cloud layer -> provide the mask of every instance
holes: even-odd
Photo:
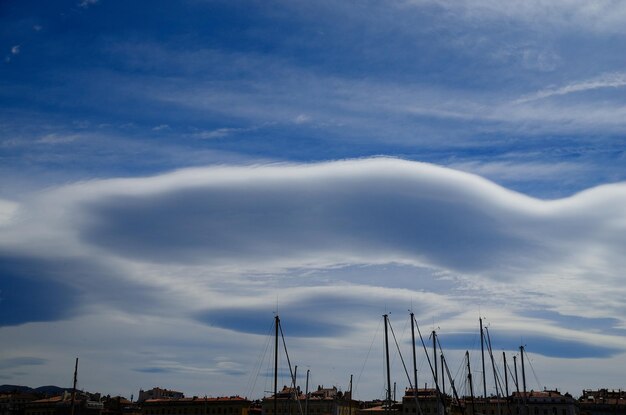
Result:
[[[621,332],[610,330],[624,327],[622,293],[623,250],[626,245],[625,184],[606,185],[561,200],[541,201],[505,189],[477,176],[427,164],[384,158],[313,164],[280,164],[234,167],[224,166],[182,170],[153,177],[91,181],[47,190],[24,199],[4,218],[2,235],[3,269],[3,325],[69,318],[100,304],[127,312],[151,315],[175,314],[211,326],[249,333],[262,332],[263,309],[271,315],[274,294],[282,297],[283,306],[301,322],[292,335],[335,337],[351,331],[348,326],[376,308],[376,302],[398,305],[400,313],[418,298],[422,315],[437,314],[457,330],[467,329],[466,309],[485,304],[481,292],[491,297],[486,309],[506,305],[508,312],[493,312],[521,332],[590,344],[582,319],[554,331],[549,325],[558,326],[566,315],[603,318],[608,347],[624,349]],[[326,324],[319,323],[325,311],[343,314]],[[517,314],[529,308],[537,310],[529,320]],[[145,309],[143,302],[160,306]],[[594,292],[584,289],[593,282]],[[420,291],[436,295],[427,298]]]

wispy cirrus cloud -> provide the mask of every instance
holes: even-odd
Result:
[[[626,8],[623,4],[608,0],[602,0],[591,3],[581,0],[558,0],[554,1],[536,0],[504,3],[496,0],[465,1],[443,0],[404,0],[399,3],[403,5],[409,4],[419,6],[435,6],[443,8],[456,17],[472,20],[493,21],[504,19],[514,22],[522,22],[546,31],[553,30],[541,26],[546,23],[571,30],[577,30],[582,29],[597,32],[623,33],[624,27],[619,23],[626,15]]]
[[[79,7],[86,9],[90,7],[99,3],[99,0],[81,0],[78,4]]]
[[[560,87],[547,89],[522,97],[514,102],[519,103],[524,103],[549,98],[555,96],[560,96],[574,93],[606,88],[620,88],[626,86],[626,73],[612,73],[610,74],[605,74],[595,78],[573,83]]]
[[[8,358],[0,359],[0,369],[6,370],[19,368],[25,366],[37,366],[42,365],[46,363],[46,359],[41,358],[37,357],[14,357],[12,358]]]
[[[231,118],[233,126],[210,129],[198,134],[209,139],[249,130],[236,124],[268,124],[286,126],[295,124],[328,132],[342,140],[356,136],[363,141],[382,141],[408,144],[425,143],[429,136],[433,142],[441,141],[439,120],[452,120],[452,124],[447,124],[445,137],[449,143],[466,143],[469,136],[495,132],[521,135],[558,134],[614,133],[624,127],[624,105],[619,99],[604,103],[591,99],[542,103],[539,107],[536,102],[550,97],[603,88],[623,86],[623,74],[613,73],[555,88],[548,88],[519,97],[518,90],[492,90],[490,86],[476,90],[459,87],[455,88],[435,83],[419,83],[404,84],[380,79],[355,79],[348,76],[329,75],[299,66],[288,60],[251,53],[246,55],[211,49],[202,49],[191,52],[168,49],[158,45],[133,43],[116,46],[110,50],[119,58],[125,56],[131,66],[147,67],[165,65],[169,62],[192,62],[183,66],[181,76],[139,81],[122,77],[110,83],[119,85],[134,84],[133,88],[124,88],[140,99],[164,104],[189,115]],[[246,82],[219,84],[212,79],[187,84],[187,74],[210,70],[219,63],[220,69],[216,76],[227,79],[232,77],[231,73],[247,73]],[[538,58],[537,65],[546,67],[546,59]],[[521,60],[528,60],[529,51],[523,50]],[[260,75],[254,68],[267,67],[267,71]]]

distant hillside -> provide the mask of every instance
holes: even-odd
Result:
[[[54,395],[54,396],[62,394],[63,392],[67,390],[71,390],[71,388],[62,388],[57,386],[51,385],[47,385],[49,386],[41,386],[37,388],[34,389],[35,392],[47,395]]]
[[[17,385],[0,385],[0,393],[19,392],[24,392],[37,393],[50,396],[54,396],[62,394],[66,390],[70,390],[70,388],[63,388],[53,385],[43,386],[36,388],[32,388],[27,386]]]
[[[18,391],[21,392],[31,392],[35,391],[31,388],[26,386],[16,385],[10,385],[6,384],[4,385],[0,385],[0,393],[5,393]]]

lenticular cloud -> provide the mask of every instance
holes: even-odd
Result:
[[[617,277],[623,261],[619,253],[626,246],[626,213],[620,206],[626,206],[626,186],[622,184],[600,187],[562,200],[542,201],[509,191],[479,177],[422,163],[382,158],[304,165],[278,165],[189,169],[148,178],[95,181],[52,190],[20,209],[8,227],[16,231],[23,227],[20,239],[57,232],[56,245],[65,243],[80,251],[90,247],[114,257],[155,264],[194,264],[254,271],[298,267],[325,267],[340,264],[375,264],[392,262],[421,265],[505,280],[518,277],[521,272],[568,272],[573,269],[586,269],[607,278]],[[4,247],[12,244],[5,238]]]

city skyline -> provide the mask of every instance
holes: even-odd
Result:
[[[357,398],[377,398],[385,381],[380,373],[382,338],[372,342],[383,313],[390,313],[406,357],[408,309],[428,332],[437,327],[452,368],[460,367],[465,350],[475,348],[479,316],[491,327],[495,351],[513,353],[524,343],[541,385],[577,395],[584,388],[624,388],[622,368],[626,366],[626,255],[626,55],[626,6],[610,1],[559,0],[550,2],[411,0],[344,2],[187,0],[121,3],[110,0],[63,0],[43,3],[28,1],[5,1],[0,7],[1,61],[0,72],[0,384],[69,385],[75,357],[81,358],[81,387],[117,395],[159,386],[199,396],[239,394],[258,399],[266,387],[250,383],[275,313],[281,314],[293,363],[312,372],[312,383],[346,388],[350,375],[359,376]],[[394,376],[401,386],[404,374],[395,361]]]

